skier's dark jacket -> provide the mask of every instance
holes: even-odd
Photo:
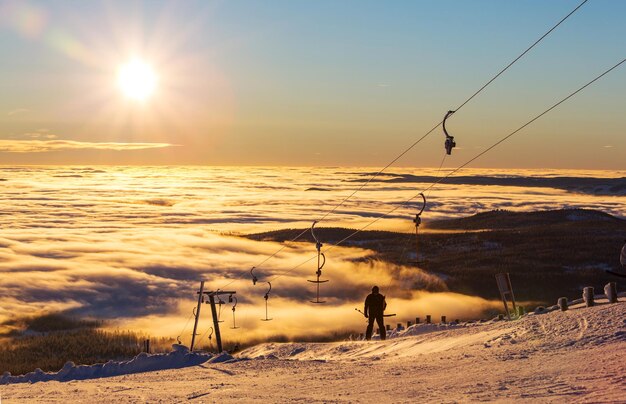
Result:
[[[385,296],[379,293],[372,293],[367,296],[365,302],[364,311],[365,315],[374,318],[383,316],[383,313],[386,307]]]

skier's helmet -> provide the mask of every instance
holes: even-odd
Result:
[[[373,286],[372,291],[374,293],[378,293],[379,291],[379,287],[377,286]]]

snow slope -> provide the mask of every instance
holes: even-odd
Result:
[[[623,298],[616,304],[600,304],[591,308],[576,306],[567,312],[553,311],[538,315],[532,314],[515,321],[493,321],[453,326],[421,325],[399,332],[397,337],[382,341],[362,342],[264,344],[242,351],[236,360],[217,363],[208,362],[190,367],[87,380],[63,382],[55,381],[31,384],[12,384],[0,386],[0,393],[4,402],[87,402],[95,400],[127,402],[173,402],[184,401],[207,402],[444,402],[494,401],[499,402],[626,402],[626,303]]]
[[[69,360],[59,372],[43,372],[40,368],[24,375],[12,376],[9,372],[5,372],[0,379],[0,384],[25,383],[32,383],[48,381],[65,381],[91,379],[116,376],[167,369],[173,369],[197,365],[208,361],[215,362],[233,359],[226,353],[215,356],[205,353],[189,352],[188,347],[174,343],[172,352],[165,354],[153,354],[141,353],[131,360],[119,362],[111,361],[103,364],[85,365],[76,365]]]

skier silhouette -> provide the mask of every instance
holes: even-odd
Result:
[[[368,325],[366,331],[366,340],[371,340],[371,339],[374,322],[375,320],[380,330],[380,339],[385,340],[386,336],[386,332],[384,324],[384,312],[386,305],[385,296],[379,293],[379,289],[378,286],[373,286],[371,295],[370,293],[365,300],[364,311],[364,315],[368,320]]]

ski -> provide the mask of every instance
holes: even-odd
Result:
[[[383,317],[392,317],[396,316],[395,312],[394,314],[384,314]],[[355,311],[360,312],[358,313],[364,314],[363,311],[362,311],[357,308],[355,308]]]

